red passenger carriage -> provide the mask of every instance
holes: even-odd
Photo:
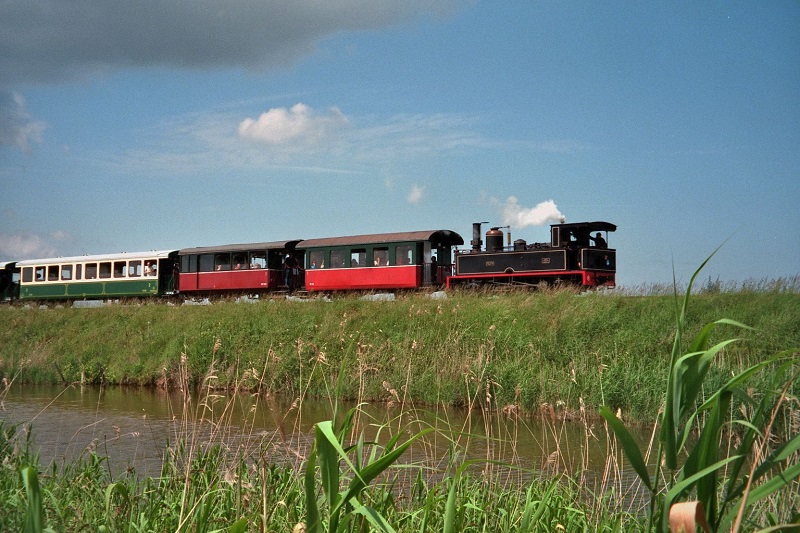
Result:
[[[179,250],[178,254],[180,259],[179,292],[191,294],[207,294],[227,292],[236,293],[257,293],[277,290],[285,286],[284,261],[287,254],[296,254],[295,247],[300,240],[283,241],[191,248]]]
[[[309,291],[376,290],[395,289],[410,289],[443,284],[452,271],[452,246],[463,244],[463,238],[451,230],[429,230],[423,231],[364,235],[305,240],[297,244],[297,250],[305,253],[305,288]]]

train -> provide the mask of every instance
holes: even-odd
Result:
[[[587,288],[614,287],[616,283],[616,250],[608,246],[609,233],[616,231],[616,225],[606,222],[552,223],[549,242],[529,243],[520,239],[512,241],[509,227],[491,227],[482,239],[482,222],[473,223],[471,245],[463,250],[464,239],[454,231],[445,229],[264,242],[152,251],[76,256],[0,262],[0,296],[3,301],[34,301],[172,297],[182,295],[190,298],[232,294],[247,295],[278,294],[297,292],[306,294],[354,291],[392,291],[440,288],[510,285],[540,287],[546,285],[569,284]]]

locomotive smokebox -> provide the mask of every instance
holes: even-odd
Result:
[[[492,252],[495,251],[502,251],[504,246],[503,242],[504,238],[504,234],[502,230],[498,227],[492,227],[486,234],[486,251]]]

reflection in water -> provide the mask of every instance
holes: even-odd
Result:
[[[131,468],[140,474],[157,476],[166,447],[184,440],[189,447],[220,443],[240,456],[265,452],[271,461],[301,466],[311,444],[314,423],[332,418],[333,401],[309,400],[294,402],[251,394],[190,396],[185,401],[182,392],[137,388],[107,388],[31,386],[13,386],[1,397],[0,420],[30,428],[42,464],[73,459],[90,449],[107,458],[113,475]],[[583,472],[592,477],[606,477],[608,468],[621,469],[621,457],[608,461],[610,445],[601,422],[587,423],[500,415],[486,416],[481,412],[441,408],[411,409],[392,408],[384,404],[367,404],[359,411],[359,423],[367,439],[383,440],[403,429],[409,436],[427,426],[436,429],[405,455],[405,462],[428,465],[432,476],[457,453],[457,460],[468,458],[485,459],[516,465],[515,475],[523,479],[535,472],[554,470],[570,473]],[[484,462],[478,468],[489,469],[498,468],[492,463]],[[650,435],[645,433],[638,436],[643,444]],[[616,480],[629,477],[616,472]]]

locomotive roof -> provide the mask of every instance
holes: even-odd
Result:
[[[426,230],[422,231],[359,235],[328,238],[313,239],[301,241],[297,248],[302,249],[317,247],[340,246],[374,244],[379,244],[399,242],[429,241],[446,245],[460,245],[464,243],[463,238],[456,232],[449,230]]]
[[[127,252],[108,254],[89,255],[51,258],[46,258],[18,261],[17,267],[69,263],[78,263],[104,261],[126,260],[147,259],[161,259],[166,258],[175,253],[175,250],[163,250],[157,251],[138,252]]]
[[[600,221],[595,221],[591,222],[568,223],[556,224],[552,224],[551,227],[558,227],[566,229],[587,229],[590,231],[616,231],[617,227],[616,225],[608,222]]]
[[[251,243],[234,244],[218,246],[198,247],[182,249],[178,251],[178,255],[189,255],[209,253],[239,252],[244,251],[293,249],[301,241],[299,240],[275,241],[271,242]]]

